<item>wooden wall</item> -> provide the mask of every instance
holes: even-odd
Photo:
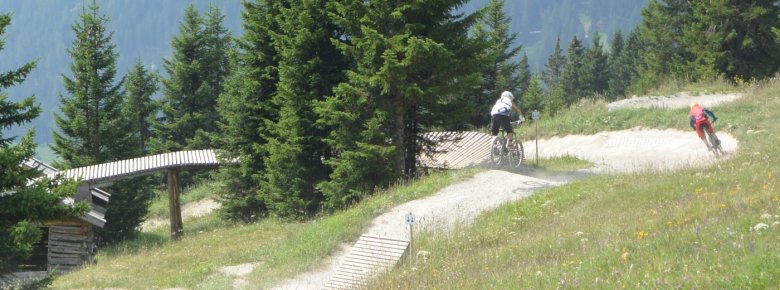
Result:
[[[54,221],[46,224],[49,228],[48,253],[48,271],[52,271],[56,269],[59,273],[65,273],[80,268],[85,264],[93,262],[96,252],[96,248],[94,242],[94,233],[91,224],[77,219],[72,220]]]

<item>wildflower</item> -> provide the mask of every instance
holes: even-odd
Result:
[[[576,232],[575,235],[577,237],[579,237],[583,235],[584,233],[580,231],[581,232]]]
[[[757,231],[764,230],[769,228],[769,225],[768,225],[764,223],[757,223],[752,229],[753,231]]]
[[[624,252],[621,256],[621,259],[625,261],[629,260],[630,258],[630,256],[628,252]]]
[[[772,220],[773,218],[773,216],[771,214],[765,213],[760,216],[761,221],[762,220]]]
[[[648,234],[647,232],[643,231],[640,230],[637,234],[638,239],[642,239],[646,237]]]
[[[728,206],[724,203],[720,205],[721,210],[722,209],[724,209]]]

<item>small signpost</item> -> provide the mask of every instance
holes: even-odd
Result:
[[[531,115],[533,122],[534,120],[535,128],[535,148],[536,146],[535,154],[535,158],[536,166],[538,166],[538,124],[537,119],[538,121],[540,117],[540,113],[538,110],[534,110]]]
[[[416,222],[416,218],[410,211],[405,217],[405,221],[408,226],[409,224],[410,234],[410,246],[409,259],[410,265],[412,264],[413,248],[413,226]]]

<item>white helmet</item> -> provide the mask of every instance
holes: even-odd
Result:
[[[514,98],[513,94],[512,93],[508,91],[504,91],[503,93],[502,91],[501,97],[504,98],[509,98],[511,100],[515,99]]]

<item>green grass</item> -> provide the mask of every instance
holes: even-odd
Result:
[[[450,184],[468,179],[481,170],[470,170],[435,173],[416,182],[396,186],[346,210],[303,223],[293,223],[269,219],[250,225],[230,224],[211,216],[189,220],[184,224],[185,236],[180,242],[170,243],[165,229],[143,234],[136,240],[100,250],[96,265],[90,265],[79,271],[56,278],[53,289],[85,288],[89,289],[114,287],[132,289],[153,289],[175,287],[195,289],[230,289],[233,281],[217,271],[220,267],[248,263],[259,263],[258,268],[244,278],[249,284],[261,288],[300,272],[322,265],[330,254],[337,250],[342,243],[354,242],[374,217],[399,204],[432,194]]]
[[[542,158],[538,159],[538,165],[534,156],[526,156],[526,164],[532,168],[543,169],[541,170],[556,172],[567,172],[590,168],[594,165],[588,161],[580,159],[574,156],[566,154],[568,155],[546,158]]]
[[[735,157],[708,168],[657,174],[602,175],[542,191],[527,199],[509,204],[481,216],[474,224],[447,236],[424,233],[416,234],[415,248],[431,252],[430,260],[401,265],[398,269],[377,279],[369,288],[458,289],[549,289],[638,288],[729,289],[742,288],[757,289],[777,287],[780,283],[779,227],[771,224],[780,220],[780,185],[778,179],[780,156],[780,124],[780,84],[764,84],[747,90],[745,99],[719,108],[719,118],[732,125],[726,128],[741,142]],[[646,127],[667,128],[672,117],[685,120],[684,112],[634,110],[639,113],[652,113],[659,116],[616,116],[617,124],[612,128],[624,128],[642,124]],[[604,116],[605,112],[597,105],[578,112],[582,119],[594,120],[592,114]],[[558,130],[582,134],[590,131],[590,127],[571,124]],[[770,225],[770,230],[756,231],[750,229],[762,222]],[[766,214],[772,216],[765,221],[760,218]]]

